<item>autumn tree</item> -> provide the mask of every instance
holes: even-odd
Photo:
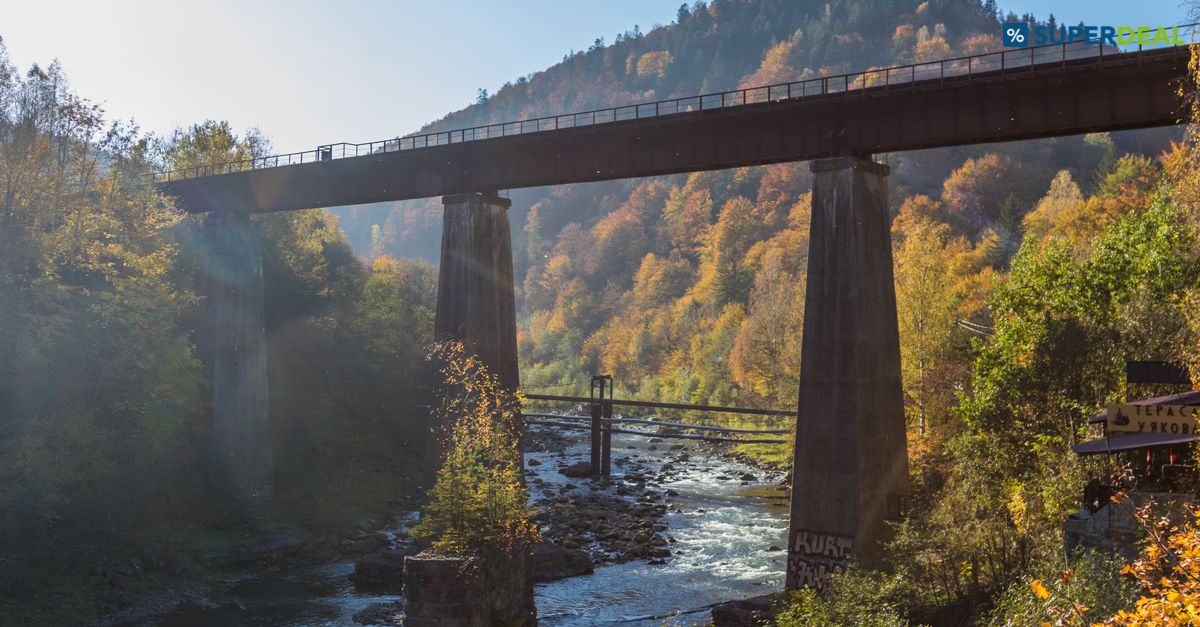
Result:
[[[674,60],[671,54],[666,51],[654,51],[641,56],[638,61],[636,67],[638,77],[645,79],[661,79],[665,77]]]
[[[944,251],[949,237],[949,226],[926,220],[917,220],[907,225],[904,234],[895,251],[895,284],[900,336],[902,372],[906,401],[906,410],[918,425],[918,435],[925,436],[927,428],[927,407],[931,392],[930,373],[945,350],[957,315],[953,281]]]
[[[757,209],[753,203],[744,198],[739,197],[729,201],[722,209],[720,217],[709,235],[710,241],[706,257],[707,263],[712,264],[715,272],[714,288],[717,306],[723,307],[727,303],[735,302],[746,303],[753,281],[754,269],[746,266],[745,255],[759,235],[760,221]]]
[[[1021,164],[1011,159],[993,154],[989,154],[977,159],[969,159],[945,181],[941,200],[954,223],[955,229],[972,237],[997,220],[1005,200],[1014,191],[1021,195],[1026,191],[1027,185]]]
[[[750,296],[749,312],[738,333],[731,357],[732,374],[738,385],[747,390],[753,390],[776,407],[787,407],[795,404],[799,385],[800,361],[800,340],[802,333],[804,309],[804,275],[796,276],[785,270],[780,249],[773,249],[765,255]]]
[[[936,36],[925,41],[918,43],[913,50],[913,63],[927,63],[949,58],[951,49],[948,43],[942,37]]]
[[[1083,195],[1077,184],[1073,181],[1069,171],[1063,170],[1058,173],[1052,182],[1049,190],[1034,209],[1024,218],[1023,229],[1028,236],[1039,239],[1047,235],[1054,229],[1056,221],[1061,213],[1075,210],[1078,206],[1083,204]]]
[[[224,163],[238,163],[244,170],[262,166],[257,160],[270,155],[270,140],[257,128],[251,128],[242,136],[238,136],[227,121],[208,120],[185,129],[177,128],[168,138],[159,138],[155,143],[156,155],[167,169],[177,170]]]
[[[795,45],[790,41],[783,41],[771,48],[766,54],[758,71],[744,77],[738,85],[738,89],[744,89],[765,86],[790,82],[796,80],[798,73],[791,65],[791,58]]]

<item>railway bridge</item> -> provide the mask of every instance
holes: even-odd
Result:
[[[200,276],[204,310],[201,344],[214,374],[214,444],[240,497],[262,498],[273,492],[262,301],[261,250],[252,213],[359,204],[439,196],[445,205],[436,325],[437,337],[460,339],[513,389],[519,384],[508,206],[498,190],[649,176],[808,160],[815,176],[789,543],[788,586],[815,585],[852,555],[870,565],[909,491],[898,335],[887,200],[888,166],[871,159],[882,153],[1166,126],[1180,123],[1185,107],[1178,90],[1187,73],[1189,50],[1184,46],[1122,52],[1099,46],[1050,45],[756,88],[357,144],[332,144],[311,151],[161,174],[158,187],[187,211],[208,213],[205,229],[212,252]]]

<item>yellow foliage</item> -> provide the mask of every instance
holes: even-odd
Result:
[[[414,531],[414,536],[432,539],[434,551],[453,553],[472,549],[486,542],[513,543],[535,541],[539,536],[536,526],[530,522],[533,512],[528,505],[528,491],[522,483],[523,466],[518,436],[524,425],[521,409],[524,398],[521,392],[502,388],[498,377],[487,369],[477,357],[468,355],[460,342],[448,342],[433,346],[427,358],[442,362],[441,372],[445,378],[441,404],[437,414],[439,421],[448,427],[441,444],[445,455],[421,523]]]
[[[1056,175],[1046,196],[1041,199],[1035,209],[1025,216],[1023,224],[1026,236],[1041,240],[1053,230],[1060,213],[1067,211],[1075,211],[1083,202],[1083,196],[1078,186],[1073,181],[1068,170],[1062,170]]]
[[[784,41],[777,44],[769,50],[758,70],[742,79],[739,83],[738,88],[743,89],[759,87],[790,82],[796,80],[797,74],[789,62],[795,45],[788,41]]]
[[[670,53],[666,51],[656,51],[647,53],[640,58],[637,63],[637,73],[640,78],[663,78],[673,62],[673,59]]]
[[[927,220],[920,219],[908,224],[904,239],[897,246],[895,253],[895,286],[901,346],[901,359],[906,411],[918,426],[918,435],[924,435],[927,428],[927,406],[933,386],[929,383],[929,374],[945,350],[955,319],[954,280],[948,269],[947,241],[950,227]]]
[[[913,61],[916,63],[927,63],[948,58],[950,56],[951,48],[943,38],[935,36],[925,41],[918,43],[915,48],[913,54]]]

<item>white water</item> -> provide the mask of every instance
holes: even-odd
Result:
[[[670,488],[680,495],[664,499],[684,510],[682,514],[672,510],[662,519],[670,528],[660,534],[674,537],[678,542],[668,545],[674,554],[665,565],[650,566],[643,560],[620,564],[599,564],[594,574],[536,586],[539,625],[546,627],[579,627],[608,624],[637,617],[656,616],[660,619],[638,623],[645,625],[663,624],[662,618],[722,601],[766,594],[782,589],[786,552],[765,550],[786,545],[787,501],[775,498],[785,494],[773,488],[779,477],[740,464],[725,462],[688,449],[692,465],[674,464],[675,469],[661,485],[649,481],[645,488],[659,493]],[[616,461],[624,457],[644,464],[647,478],[658,474],[657,468],[672,455],[685,451],[648,451],[651,445],[663,450],[678,439],[650,445],[648,437],[613,436],[613,479],[619,480],[624,473]],[[546,482],[580,484],[584,493],[588,482],[563,478],[547,464],[536,468]],[[685,625],[707,621],[708,612],[680,615],[667,623]],[[572,445],[567,452],[570,461],[585,460],[583,444]],[[755,475],[760,480],[743,486],[736,476],[745,471]],[[529,458],[558,456],[530,454]],[[718,475],[732,480],[717,480]]]

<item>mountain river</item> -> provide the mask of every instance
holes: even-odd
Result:
[[[536,585],[539,624],[543,627],[586,627],[596,625],[687,625],[707,623],[709,611],[693,611],[722,601],[761,595],[780,590],[783,584],[785,552],[771,549],[785,545],[787,521],[787,493],[776,487],[781,475],[722,459],[690,440],[657,440],[648,432],[646,436],[613,435],[613,481],[620,486],[626,468],[647,477],[644,485],[628,482],[630,490],[673,490],[679,494],[669,498],[672,509],[659,521],[669,527],[661,533],[676,539],[665,565],[649,565],[644,558],[622,564],[599,563],[592,574]],[[346,578],[354,569],[354,561],[340,561],[322,565],[296,568],[237,584],[225,593],[237,602],[206,610],[191,604],[156,620],[140,623],[137,627],[245,627],[356,626],[351,617],[373,603],[398,601],[401,597],[358,588]],[[532,468],[543,483],[532,486],[534,499],[550,494],[566,496],[588,491],[590,481],[563,477],[551,461],[588,461],[586,431],[569,431],[565,450],[560,453],[527,453],[544,464]],[[661,483],[654,481],[659,467],[683,451],[690,455],[690,464],[677,463]],[[756,475],[757,481],[739,481],[742,472]],[[668,450],[683,441],[686,450]]]

